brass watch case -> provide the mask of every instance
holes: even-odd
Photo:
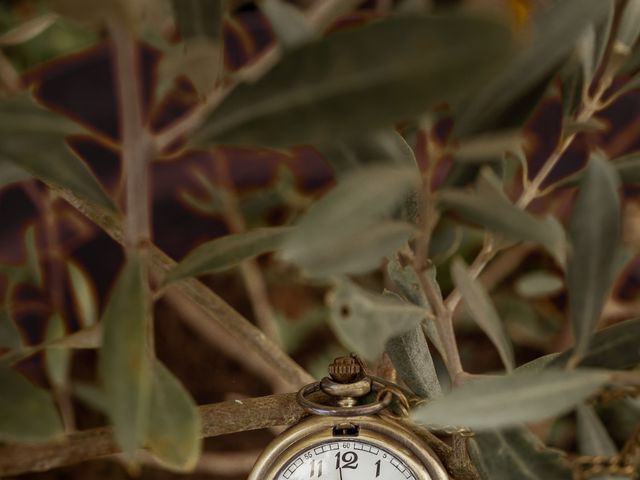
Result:
[[[404,462],[415,474],[416,480],[449,480],[446,471],[432,450],[416,435],[397,422],[389,418],[375,415],[353,417],[335,416],[311,416],[285,431],[271,442],[256,462],[248,480],[274,480],[286,464],[292,459],[314,445],[325,442],[346,439],[358,440],[372,444],[391,453]],[[346,425],[356,426],[357,434],[335,434],[335,428],[342,428]]]

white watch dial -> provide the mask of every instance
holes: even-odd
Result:
[[[374,445],[365,441],[348,439],[323,442],[315,445],[289,460],[278,474],[275,480],[416,480],[415,473],[399,458],[389,451]]]

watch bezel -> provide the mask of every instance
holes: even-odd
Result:
[[[416,480],[449,480],[446,471],[432,450],[412,432],[400,424],[389,419],[377,416],[346,417],[324,416],[310,416],[287,430],[273,440],[262,453],[256,462],[247,480],[275,480],[276,476],[291,459],[317,444],[338,439],[358,439],[379,447],[396,456],[415,472]],[[357,425],[359,431],[357,435],[349,436],[336,436],[333,429],[346,423]]]

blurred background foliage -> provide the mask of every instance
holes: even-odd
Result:
[[[323,25],[308,20],[324,0],[202,2],[194,0],[115,2],[4,0],[0,3],[0,136],[0,255],[3,304],[0,314],[1,389],[17,408],[27,379],[51,392],[56,403],[39,410],[46,420],[31,429],[27,409],[16,408],[11,422],[0,419],[0,442],[43,440],[60,428],[69,431],[105,425],[109,409],[97,375],[101,318],[125,258],[119,245],[34,176],[108,209],[123,202],[120,130],[113,44],[99,18],[103,9],[116,8],[137,37],[144,121],[163,147],[149,167],[154,244],[174,259],[186,259],[170,275],[170,280],[197,275],[236,310],[255,323],[316,379],[323,375],[333,357],[357,350],[374,373],[404,382],[422,397],[437,398],[457,373],[442,359],[451,354],[434,319],[440,314],[410,265],[416,261],[437,281],[439,300],[453,315],[460,359],[466,375],[492,374],[538,361],[562,366],[570,359],[585,366],[616,370],[637,368],[640,330],[640,201],[640,92],[640,7],[637,1],[468,0],[460,1],[385,0],[352,2]],[[565,384],[569,407],[550,398],[548,410],[523,418],[505,413],[505,425],[528,420],[531,428],[479,434],[471,451],[484,478],[513,478],[516,459],[490,455],[505,440],[536,469],[535,478],[571,478],[564,459],[539,450],[533,436],[570,454],[614,455],[632,435],[640,417],[639,401],[624,397],[568,413],[610,378],[549,378],[530,397],[538,403],[557,382]],[[153,309],[155,354],[173,374],[155,373],[169,392],[178,378],[197,405],[293,389],[243,363],[244,349],[183,319],[179,304],[162,296],[158,285]],[[193,478],[245,478],[253,460],[275,433],[263,430],[206,439]],[[132,473],[112,458],[27,476],[31,478],[125,478]],[[167,136],[173,126],[234,82],[240,83],[190,136]],[[461,415],[479,390],[445,411],[435,406],[419,420]],[[172,478],[175,474],[152,465],[142,467],[142,478]],[[375,84],[378,64],[400,73],[387,83]],[[81,169],[60,152],[60,134],[84,165]],[[421,15],[434,12],[446,16],[426,29]],[[260,60],[275,51],[281,60],[269,71]],[[34,106],[19,95],[27,88],[44,108]],[[511,384],[486,387],[493,393],[519,388]],[[61,338],[73,338],[65,347],[45,348]],[[615,330],[592,340],[593,331],[613,326]],[[426,44],[431,48],[417,56],[415,46]],[[576,355],[547,356],[575,348]]]

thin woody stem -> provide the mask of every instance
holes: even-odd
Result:
[[[128,253],[138,253],[151,238],[151,226],[149,210],[149,135],[144,125],[142,109],[142,97],[137,57],[138,50],[135,39],[131,35],[122,19],[114,17],[107,22],[115,48],[116,70],[116,84],[118,91],[122,152],[122,160],[126,197],[126,214],[124,234],[125,240],[125,248]]]
[[[266,365],[290,385],[297,388],[313,381],[313,377],[303,369],[277,345],[266,337],[261,331],[202,283],[194,279],[187,279],[168,285],[168,290],[189,300],[189,302],[211,321],[216,323],[219,328],[241,348],[249,349],[262,359]],[[100,227],[117,242],[123,243],[122,227],[118,218],[98,206],[76,196],[72,193],[44,180],[51,189]],[[177,263],[152,243],[149,248],[151,255],[150,267],[152,275],[158,279],[163,278]]]
[[[121,451],[109,426],[70,434],[62,439],[39,445],[0,445],[0,476],[21,474],[29,472],[42,471],[93,459],[101,456],[117,454]],[[199,407],[202,423],[202,437],[208,438],[238,432],[291,424],[300,420],[306,412],[296,403],[296,394],[282,394],[241,400],[233,400]]]
[[[533,179],[524,190],[516,203],[519,208],[524,209],[540,194],[540,188],[568,149],[578,134],[572,133],[561,140],[556,148]],[[577,119],[579,123],[588,121],[593,115],[599,111],[601,104],[601,100],[612,82],[612,78],[607,75],[601,81],[593,97],[587,100],[578,113]],[[474,260],[470,269],[470,273],[473,278],[477,278],[499,250],[494,245],[490,234],[485,241],[483,248]],[[445,302],[448,310],[453,313],[458,306],[461,299],[460,292],[455,288],[447,298]]]

